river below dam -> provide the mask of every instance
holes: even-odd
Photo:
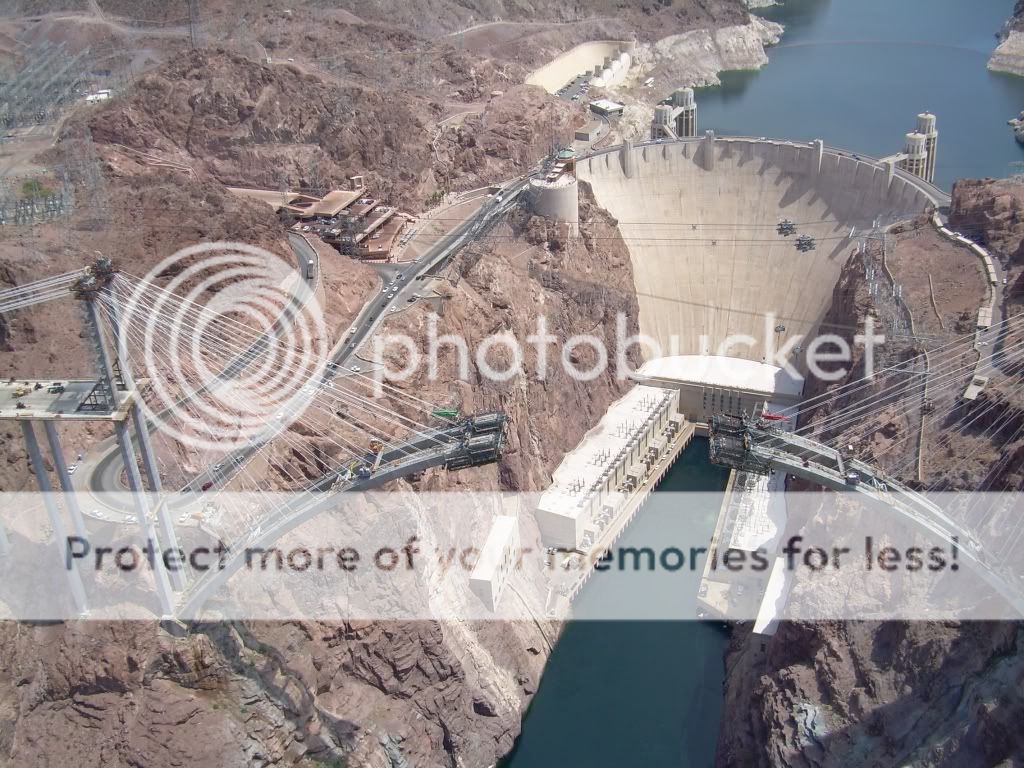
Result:
[[[787,27],[781,43],[768,51],[770,63],[761,71],[723,73],[721,87],[697,90],[698,132],[805,140],[821,138],[826,144],[878,157],[901,151],[905,133],[914,129],[918,111],[935,112],[939,133],[936,183],[948,191],[956,178],[1001,177],[1024,172],[1024,152],[1006,121],[1024,109],[1024,78],[986,71],[986,63],[997,42],[994,36],[1012,11],[1012,0],[788,0],[785,6],[766,9],[761,14]],[[718,624],[691,621],[621,622],[574,620],[567,625],[553,652],[513,753],[501,764],[507,768],[608,768],[637,765],[659,768],[706,768],[713,765],[722,704],[723,656],[728,637]],[[620,541],[625,546],[658,538],[683,520],[690,538],[710,538],[718,508],[710,502],[673,515],[671,505],[656,504],[642,511]],[[706,440],[695,440],[661,485],[659,491],[721,491],[728,473],[708,462]],[[577,600],[583,614],[587,603],[620,588],[611,580],[595,575]],[[681,611],[693,603],[693,595],[678,595]]]

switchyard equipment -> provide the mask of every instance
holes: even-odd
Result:
[[[784,219],[778,224],[777,229],[778,234],[782,235],[787,237],[796,233],[796,225],[790,219]]]

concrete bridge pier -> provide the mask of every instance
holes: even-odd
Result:
[[[156,500],[157,505],[156,512],[159,540],[166,551],[177,551],[179,547],[172,520],[165,500],[161,499],[162,486],[144,415],[137,397],[131,402],[130,413],[139,450],[150,491]],[[111,301],[113,312],[114,333],[122,376],[127,387],[131,392],[136,389],[128,355],[120,331],[120,310],[113,292],[107,287],[106,292]],[[180,592],[186,588],[186,580],[184,572],[179,569],[170,570],[170,581],[175,591]]]
[[[149,507],[128,429],[124,419],[119,419],[114,422],[116,442],[120,450],[138,523],[146,543],[156,551],[160,549],[160,543],[149,517]],[[120,402],[111,356],[104,341],[104,337],[94,294],[88,294],[83,297],[86,307],[86,312],[98,359],[101,379],[105,379],[109,389],[112,405],[115,409]],[[174,605],[171,586],[162,556],[154,558],[154,576],[161,607],[165,615],[172,615]],[[121,355],[122,375],[127,383],[130,379],[130,372],[127,368],[127,355]],[[144,441],[148,447],[148,434],[142,419],[141,433],[145,438],[140,440],[140,447]],[[137,403],[133,403],[132,413],[137,413]],[[116,336],[121,336],[115,327]],[[178,577],[184,579],[179,572]],[[117,321],[115,312],[115,326]]]
[[[83,516],[75,494],[56,427],[53,421],[45,421],[44,426],[54,466],[63,492],[63,496],[72,522],[72,527],[77,537],[86,538],[87,534]]]
[[[116,440],[121,453],[123,464],[125,468],[138,524],[145,540],[153,548],[159,551],[159,541],[149,516],[149,508],[138,467],[136,463],[128,429],[124,421],[117,421],[115,425]],[[174,604],[171,586],[162,556],[155,556],[153,560],[155,581],[163,615],[168,616],[173,615]]]
[[[29,456],[31,467],[41,494],[50,521],[59,555],[63,562],[68,538],[62,517],[55,501],[53,492],[31,420],[20,421],[23,437]],[[78,568],[78,562],[73,560],[69,567],[65,569],[66,575],[76,609],[81,614],[85,614],[88,609],[86,594]]]

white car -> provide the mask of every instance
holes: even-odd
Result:
[[[351,368],[351,372],[357,373],[361,372],[361,367],[357,365],[353,365]]]
[[[77,464],[72,464],[67,467],[67,470],[69,475],[73,475],[76,471],[78,467]]]
[[[353,325],[348,331],[350,335],[355,333],[357,331],[358,327],[357,325]]]

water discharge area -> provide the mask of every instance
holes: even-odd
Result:
[[[713,760],[721,704],[722,660],[728,636],[720,624],[689,621],[573,621],[568,624],[556,645],[524,723],[523,732],[512,755],[502,765],[506,768],[543,768],[574,765],[601,767],[636,765],[639,754],[646,766],[708,766]],[[622,546],[641,546],[656,541],[710,539],[718,512],[712,493],[724,490],[728,471],[709,463],[707,441],[698,437],[660,485],[666,491],[703,491],[704,507],[688,509],[685,516],[663,505],[652,515],[640,515],[622,537]],[[588,603],[613,599],[627,601],[639,582],[610,574],[589,581],[575,602],[577,610],[586,614]],[[694,615],[697,595],[676,593],[670,581],[663,581],[661,599],[679,604],[680,615]]]
[[[1024,79],[987,71],[985,66],[1011,5],[1000,0],[911,0],[899,4],[883,0],[787,0],[785,6],[763,10],[764,15],[787,26],[781,45],[768,51],[770,63],[760,72],[723,73],[721,87],[698,90],[699,133],[711,128],[719,135],[770,136],[805,142],[822,137],[828,144],[879,157],[899,151],[917,113],[928,109],[937,115],[941,136],[935,183],[947,191],[957,177],[1009,176],[1024,156],[1006,123],[1024,105]],[[507,768],[552,768],[575,764],[598,768],[638,764],[684,768],[712,766],[720,716],[725,637],[715,624],[570,622],[555,648]],[[705,441],[697,441],[671,471],[662,487],[706,486],[722,479],[721,470],[707,463]],[[653,520],[641,513],[624,536],[623,542],[674,520]],[[590,581],[578,600],[585,604],[590,590],[613,591],[615,582],[603,578]],[[833,264],[814,265],[822,291],[831,291]],[[692,529],[713,523],[714,509],[707,519],[687,521]],[[658,331],[659,320],[649,314],[646,325]],[[691,601],[691,595],[673,595],[672,600]]]

